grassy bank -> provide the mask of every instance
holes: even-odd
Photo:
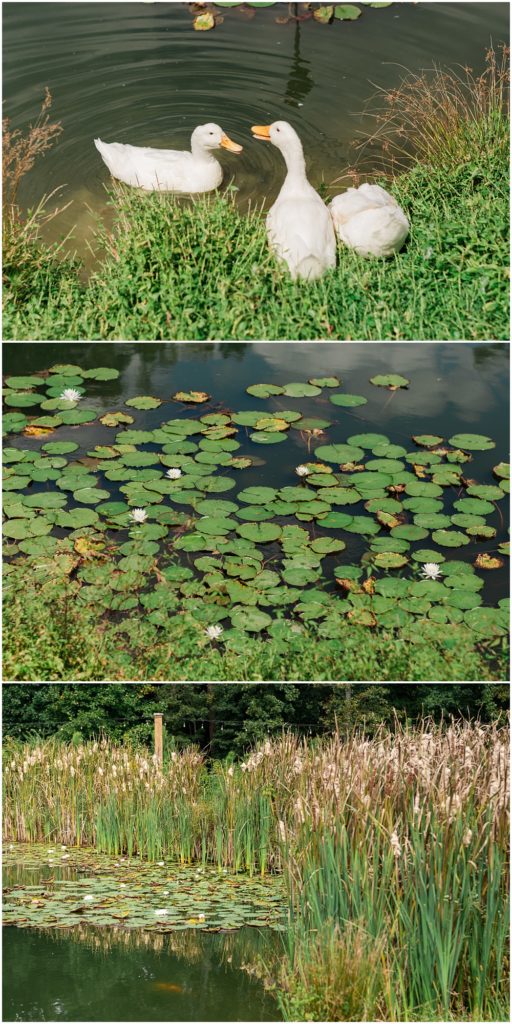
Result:
[[[62,248],[49,249],[39,240],[37,224],[16,232],[3,261],[6,278],[4,336],[8,339],[106,339],[117,340],[258,339],[508,339],[508,119],[506,107],[506,71],[498,67],[492,50],[487,72],[463,90],[455,75],[436,73],[432,79],[421,76],[395,94],[395,103],[378,122],[384,149],[394,150],[390,138],[416,155],[406,171],[397,172],[396,160],[388,186],[411,218],[411,235],[403,251],[388,261],[368,261],[339,246],[337,268],[315,283],[293,282],[268,252],[262,209],[241,212],[229,192],[189,201],[158,194],[141,194],[120,186],[112,192],[116,223],[112,235],[104,229],[97,241],[100,254],[96,270],[85,283],[80,262],[62,258]]]
[[[206,865],[253,874],[283,872],[288,894],[288,915],[282,956],[260,969],[273,983],[286,1020],[508,1020],[507,952],[508,824],[507,816],[508,734],[506,728],[462,724],[439,728],[426,721],[419,728],[389,733],[383,730],[371,740],[355,733],[342,740],[337,734],[320,741],[300,741],[290,735],[264,743],[240,763],[206,762],[196,750],[168,751],[162,768],[144,751],[106,741],[67,745],[52,741],[5,745],[4,836],[9,840],[89,845],[107,853]]]
[[[506,636],[478,642],[473,631],[461,624],[451,624],[447,629],[425,618],[407,640],[399,638],[395,630],[369,629],[341,619],[337,639],[324,638],[314,624],[295,634],[284,619],[274,622],[269,639],[247,636],[242,640],[211,643],[201,624],[185,613],[173,616],[173,629],[155,637],[155,628],[142,617],[133,620],[131,633],[114,613],[106,619],[103,608],[80,603],[72,582],[57,589],[53,596],[30,578],[29,571],[16,586],[6,586],[4,608],[3,678],[16,681],[103,680],[132,681],[265,680],[465,681],[508,680],[508,644]]]
[[[406,249],[389,261],[368,261],[347,250],[339,249],[338,267],[316,283],[293,283],[268,252],[262,213],[242,214],[229,195],[202,198],[190,205],[158,194],[145,196],[119,190],[115,192],[116,220],[114,235],[107,239],[98,269],[84,285],[78,263],[62,262],[41,246],[34,250],[32,262],[26,253],[22,269],[12,267],[5,308],[4,337],[15,340],[104,339],[120,340],[217,339],[407,339],[506,339],[508,327],[507,308],[508,269],[507,214],[508,181],[505,171],[491,154],[476,164],[469,162],[448,174],[443,169],[419,166],[395,181],[393,192],[412,220],[412,235]]]

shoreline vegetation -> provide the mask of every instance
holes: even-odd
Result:
[[[16,203],[19,181],[62,129],[49,121],[49,92],[38,120],[25,136],[11,130],[6,120],[4,158],[4,337],[9,340],[102,340],[260,340],[298,339],[367,340],[508,340],[508,49],[499,55],[491,48],[486,55],[486,70],[478,78],[467,69],[409,75],[394,92],[381,94],[381,105],[369,113],[372,128],[359,145],[362,163],[368,160],[364,150],[381,149],[380,174],[361,175],[383,180],[412,221],[411,237],[405,248],[391,259],[369,261],[340,246],[337,268],[315,283],[293,282],[268,251],[263,212],[258,206],[241,213],[229,185],[223,193],[185,201],[158,193],[142,194],[115,184],[109,191],[116,213],[113,233],[100,227],[96,241],[101,257],[87,281],[80,260],[70,256],[71,238],[52,246],[41,241],[41,226],[60,211],[48,212],[46,196],[24,219]]]
[[[463,624],[452,623],[449,636],[424,619],[419,630],[409,640],[399,638],[392,629],[370,629],[341,619],[337,638],[324,638],[313,623],[303,627],[303,632],[290,636],[284,619],[285,636],[264,638],[247,636],[242,645],[220,646],[210,641],[191,615],[175,616],[172,634],[156,639],[151,624],[140,617],[135,632],[125,634],[115,617],[105,620],[103,608],[78,602],[72,580],[43,593],[29,565],[23,583],[18,575],[16,590],[11,587],[4,603],[4,633],[3,666],[4,680],[13,681],[186,681],[336,681],[506,681],[509,677],[509,648],[507,635],[477,639],[474,632]]]
[[[72,865],[73,848],[94,846],[98,856],[144,857],[153,862],[196,867],[205,871],[285,882],[285,911],[282,949],[253,968],[276,996],[285,1020],[508,1020],[507,950],[508,834],[508,729],[497,721],[489,725],[459,720],[436,725],[426,718],[415,726],[380,728],[371,736],[357,730],[316,739],[300,739],[290,733],[263,742],[239,760],[209,761],[194,746],[179,750],[168,741],[162,766],[144,747],[106,740],[64,743],[54,738],[23,743],[8,739],[4,745],[4,838],[7,842],[36,843],[66,844],[66,862]],[[79,919],[95,922],[93,903]],[[208,922],[201,919],[193,925],[208,929]],[[34,919],[44,908],[30,911]]]

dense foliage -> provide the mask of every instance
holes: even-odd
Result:
[[[45,737],[56,735],[65,740],[85,740],[103,734],[118,742],[123,739],[151,743],[154,712],[163,712],[166,732],[179,746],[192,742],[215,758],[243,752],[249,745],[290,727],[300,735],[318,735],[330,730],[337,721],[342,729],[363,725],[370,734],[381,724],[392,724],[395,719],[413,721],[425,713],[439,721],[450,716],[478,717],[484,722],[491,721],[508,708],[509,685],[477,684],[393,684],[389,686],[298,684],[253,685],[232,683],[224,685],[195,684],[181,685],[101,685],[59,684],[7,685],[3,691],[3,725],[5,737],[24,739],[34,735]]]

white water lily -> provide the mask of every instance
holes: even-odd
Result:
[[[300,477],[303,477],[309,475],[310,471],[307,466],[301,464],[301,465],[297,466],[295,470],[296,474]]]
[[[222,634],[224,630],[222,626],[218,625],[210,625],[204,630],[205,634],[209,639],[214,640],[218,639]]]
[[[59,397],[62,400],[76,402],[80,400],[81,396],[81,392],[73,388],[65,388]]]
[[[147,513],[145,509],[141,508],[134,508],[130,513],[130,517],[133,523],[142,523],[146,521],[147,517]]]
[[[158,864],[156,865],[160,866],[164,866],[165,862],[163,861],[161,861],[156,863]]]
[[[166,475],[169,479],[177,479],[181,477],[182,473],[182,471],[178,468],[171,468],[167,470]]]
[[[158,909],[154,911],[154,912],[156,916],[162,916],[167,914],[169,910],[165,909]]]
[[[85,895],[83,898],[83,900],[89,902],[89,901],[93,901],[94,897],[91,895]]]
[[[442,575],[442,571],[439,564],[433,562],[423,564],[421,571],[421,575],[428,579],[436,580]]]

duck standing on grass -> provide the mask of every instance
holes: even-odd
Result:
[[[268,126],[253,126],[251,130],[257,139],[269,141],[281,151],[287,167],[287,174],[279,195],[268,213],[266,222],[269,245],[278,257],[287,263],[292,278],[315,279],[336,265],[336,240],[332,220],[326,205],[307,180],[302,144],[298,135],[288,122],[277,121]]]
[[[338,237],[349,248],[353,249],[361,256],[388,257],[401,249],[409,233],[410,225],[406,215],[392,195],[379,185],[366,183],[357,188],[350,188],[344,193],[334,197],[329,206],[330,211]]]
[[[165,191],[185,193],[197,193],[210,191],[220,186],[223,176],[222,167],[212,152],[222,147],[234,153],[241,153],[243,147],[232,141],[216,123],[209,123],[197,127],[191,135],[191,151],[166,150],[115,143],[108,144],[99,139],[94,139],[95,145],[113,176],[129,185],[152,191]]]

